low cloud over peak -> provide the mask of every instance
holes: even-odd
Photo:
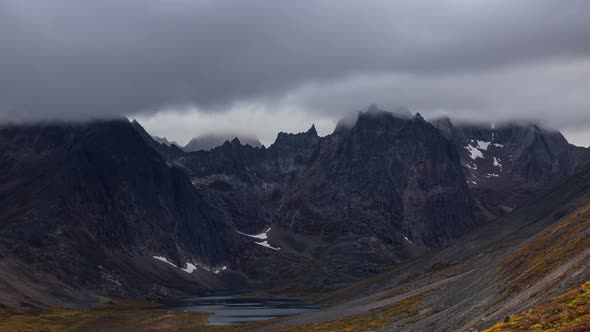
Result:
[[[458,118],[492,120],[531,118],[562,129],[581,131],[590,127],[590,98],[584,90],[589,84],[590,64],[590,1],[572,0],[565,4],[551,0],[495,1],[310,1],[285,2],[267,1],[108,0],[100,1],[32,0],[28,1],[4,0],[0,7],[0,121],[51,119],[77,119],[131,115],[147,120],[171,111],[189,116],[219,117],[221,130],[237,111],[248,124],[258,124],[257,130],[279,132],[279,123],[302,122],[292,126],[304,130],[312,122],[335,124],[338,119],[373,102],[392,107],[403,105],[428,117],[443,113]],[[263,110],[270,120],[281,115],[285,120],[274,122],[249,121],[252,108]],[[161,135],[167,130],[176,132],[179,140],[190,134],[156,126],[151,129]]]

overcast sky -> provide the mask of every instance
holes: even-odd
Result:
[[[320,134],[330,133],[339,118],[375,103],[385,108],[403,106],[428,118],[445,114],[457,119],[482,121],[533,120],[564,131],[569,140],[580,145],[590,145],[590,0],[517,0],[346,1],[216,0],[0,0],[0,121],[19,121],[55,119],[83,119],[124,115],[136,118],[153,134],[186,143],[191,137],[210,132],[237,132],[257,135],[266,145],[273,141],[278,131],[304,131],[314,122]]]

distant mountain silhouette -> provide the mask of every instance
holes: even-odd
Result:
[[[255,147],[259,147],[263,144],[255,137],[246,136],[242,135],[224,134],[209,134],[192,138],[183,149],[188,152],[195,151],[203,150],[207,151],[221,145],[227,141],[232,141],[235,137],[239,140],[241,144],[248,145]]]

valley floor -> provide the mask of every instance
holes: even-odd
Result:
[[[174,312],[157,309],[155,304],[147,302],[139,302],[119,301],[103,308],[88,310],[76,310],[53,308],[41,309],[36,312],[18,313],[5,308],[0,308],[0,331],[5,332],[59,332],[63,331],[74,332],[96,332],[137,331],[156,332],[191,331],[206,324],[209,314],[197,312]]]

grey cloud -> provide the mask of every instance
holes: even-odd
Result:
[[[196,105],[199,109],[208,111],[225,110],[237,102],[251,100],[261,103],[287,99],[299,90],[311,86],[325,87],[340,81],[350,82],[351,78],[395,75],[412,78],[417,82],[440,82],[446,78],[464,75],[487,75],[491,72],[547,62],[575,63],[586,60],[590,52],[590,22],[587,18],[590,2],[583,0],[572,0],[567,3],[547,0],[495,1],[299,1],[77,0],[3,0],[0,4],[0,119],[77,118],[113,116],[140,112],[151,114],[162,108],[178,105]],[[493,107],[480,107],[479,93],[462,93],[471,86],[456,86],[447,105],[436,105],[441,99],[400,98],[418,103],[407,107],[437,109],[453,105],[465,105],[473,113],[491,111]],[[321,102],[308,105],[322,107],[316,111],[336,110],[337,103]],[[349,95],[359,100],[367,99],[358,92]],[[523,84],[534,84],[523,77]]]
[[[353,76],[333,82],[306,84],[292,90],[282,98],[260,100],[247,104],[238,105],[227,112],[207,112],[197,109],[137,117],[149,131],[183,142],[199,134],[211,132],[226,131],[259,136],[266,145],[273,142],[277,132],[282,131],[298,132],[306,130],[314,121],[320,134],[325,135],[333,130],[337,119],[350,115],[353,123],[358,110],[364,109],[371,103],[376,103],[382,108],[392,111],[404,105],[412,105],[408,110],[413,113],[419,112],[428,119],[449,115],[457,121],[480,122],[502,122],[507,121],[536,122],[548,127],[564,130],[568,138],[578,145],[589,145],[590,129],[590,96],[587,92],[590,75],[590,60],[564,63],[560,61],[539,63],[510,67],[482,73],[440,75],[436,77],[394,74]]]
[[[560,61],[537,63],[499,69],[482,73],[440,75],[435,77],[428,76],[391,74],[383,75],[368,75],[350,77],[331,84],[315,84],[305,85],[291,91],[280,103],[288,105],[298,105],[303,108],[321,110],[327,114],[332,114],[361,109],[374,102],[387,109],[409,105],[412,112],[419,112],[427,117],[447,115],[457,119],[487,122],[515,120],[530,120],[539,121],[556,128],[590,128],[590,96],[587,92],[587,87],[590,82],[590,59],[584,61],[564,62]]]

